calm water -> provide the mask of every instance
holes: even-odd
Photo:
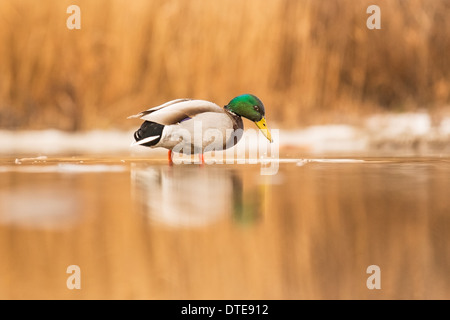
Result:
[[[441,158],[421,159],[358,159],[354,161],[296,161],[292,160],[281,163],[277,175],[261,175],[261,165],[167,165],[165,161],[153,162],[129,159],[37,158],[17,160],[3,159],[0,170],[0,298],[84,299],[357,299],[450,298],[450,242],[450,160]],[[69,290],[66,285],[68,265],[79,265],[81,272],[81,289]],[[379,265],[381,289],[369,290],[366,285],[369,265]]]

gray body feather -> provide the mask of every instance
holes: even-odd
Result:
[[[157,107],[149,109],[128,118],[139,118],[143,120],[153,122],[164,125],[159,141],[151,147],[161,147],[181,153],[190,154],[200,153],[217,150],[223,150],[234,146],[241,139],[243,132],[243,123],[241,117],[209,101],[201,100],[177,99],[166,103]],[[135,144],[141,144],[137,140]]]

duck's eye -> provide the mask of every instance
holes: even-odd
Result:
[[[260,112],[259,108],[256,104],[254,107],[253,105],[254,110],[258,112]]]

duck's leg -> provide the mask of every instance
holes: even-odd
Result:
[[[173,164],[172,155],[172,150],[169,150],[168,153],[168,161],[170,166],[174,165]]]
[[[203,153],[199,153],[198,156],[198,160],[194,160],[196,161],[193,163],[197,163],[202,167],[205,163],[205,158],[203,157]]]

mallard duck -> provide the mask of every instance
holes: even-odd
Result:
[[[169,162],[171,159],[172,151],[187,154],[200,154],[202,163],[204,151],[223,150],[236,145],[243,135],[243,122],[241,116],[254,122],[268,140],[272,142],[271,134],[266,123],[264,105],[259,98],[251,94],[244,94],[234,98],[223,108],[212,102],[203,100],[181,99],[173,100],[130,117],[145,120],[140,127],[134,134],[135,142],[131,145],[138,145],[155,148],[162,147],[169,150]]]

